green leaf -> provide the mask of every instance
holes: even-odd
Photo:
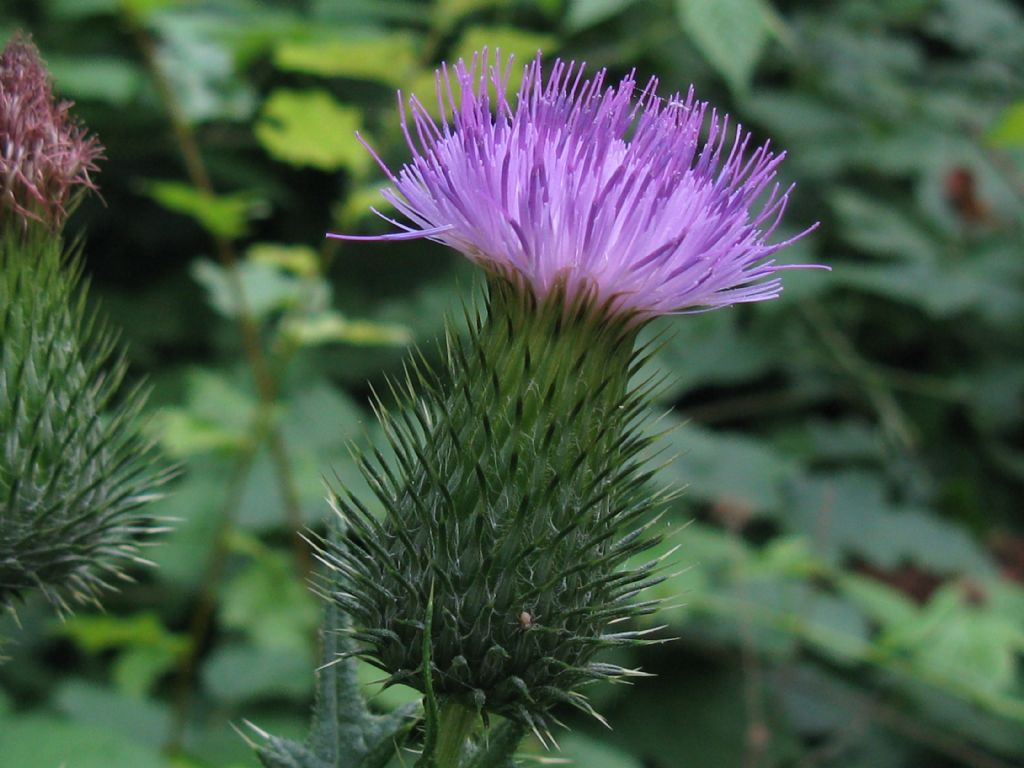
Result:
[[[158,203],[169,210],[189,216],[210,233],[230,240],[246,234],[249,220],[257,210],[259,203],[252,194],[243,192],[226,195],[212,195],[183,182],[171,181],[150,181],[145,184],[145,192]]]
[[[145,612],[126,617],[107,615],[78,615],[70,617],[61,627],[62,633],[68,636],[85,651],[92,653],[129,646],[148,646],[177,643],[175,636],[167,631],[157,615],[152,612]]]
[[[1022,37],[1024,30],[1024,20],[1017,5],[1000,0],[940,0],[941,13],[928,20],[928,31],[950,41],[960,50],[981,52],[1005,56],[1013,62],[1024,52]]]
[[[841,573],[838,578],[836,584],[841,593],[860,608],[868,618],[875,622],[884,630],[888,628],[911,623],[919,619],[919,610],[912,600],[903,593],[876,580],[853,573]]]
[[[320,257],[314,249],[308,246],[300,245],[289,245],[273,243],[257,243],[249,247],[246,253],[246,258],[253,263],[270,265],[300,277],[311,278],[318,276],[320,272]]]
[[[570,0],[566,17],[567,27],[572,31],[578,31],[595,25],[621,13],[638,0]]]
[[[1000,360],[999,363],[969,372],[964,376],[966,392],[966,402],[976,423],[987,433],[1009,431],[1015,426],[1024,422],[1024,414],[1018,405],[1024,400],[1024,360]]]
[[[235,266],[244,296],[246,309],[256,318],[261,318],[273,312],[300,305],[308,293],[303,281],[269,263],[245,260]],[[205,259],[194,261],[190,270],[193,277],[206,289],[211,305],[223,316],[233,318],[240,316],[242,309],[236,284],[230,273],[219,264]]]
[[[691,424],[677,423],[664,439],[670,451],[679,455],[661,473],[662,480],[668,480],[685,491],[684,499],[694,498],[744,507],[755,513],[781,509],[783,484],[798,475],[799,467],[763,441],[742,435],[714,431]],[[673,426],[662,421],[659,426]]]
[[[130,766],[134,768],[164,768],[164,760],[158,748],[145,746],[121,734],[94,726],[68,722],[54,718],[37,715],[4,720],[0,726],[0,751],[5,765],[22,767],[57,768],[111,768],[115,766]]]
[[[242,632],[255,646],[303,654],[307,649],[319,615],[313,596],[298,577],[291,558],[285,553],[267,548],[255,539],[244,537],[240,541],[256,556],[224,585],[219,606],[219,615],[224,626]],[[238,551],[240,535],[236,535],[234,549]]]
[[[503,62],[511,55],[515,58],[508,87],[512,95],[516,92],[522,79],[522,65],[534,58],[539,50],[548,56],[556,50],[558,39],[554,35],[538,33],[511,26],[476,26],[467,27],[455,47],[453,59],[463,58],[468,64],[474,53],[487,46],[491,58],[499,53]]]
[[[447,31],[454,27],[457,22],[464,17],[474,12],[504,4],[508,0],[436,0],[433,15],[434,25],[441,31]]]
[[[244,447],[248,441],[248,435],[242,432],[224,429],[219,425],[204,421],[182,408],[163,408],[155,414],[149,428],[150,432],[156,435],[167,455],[173,458],[181,458],[212,451],[236,451]]]
[[[150,691],[159,678],[174,668],[181,656],[187,649],[189,641],[186,635],[169,632],[155,613],[146,612],[127,617],[111,616],[74,616],[62,628],[85,652],[96,653],[109,650],[122,650],[114,665],[113,678],[119,689],[130,696],[141,697]]]
[[[751,78],[769,36],[769,14],[763,0],[674,0],[682,27],[708,62],[720,73],[734,93],[745,93],[749,87]]]
[[[136,7],[137,23],[150,27],[158,44],[157,55],[160,67],[174,94],[180,116],[193,125],[217,121],[249,122],[258,104],[256,90],[250,82],[240,76],[240,60],[230,44],[230,32],[238,22],[238,16],[211,8],[178,11],[160,6],[199,4],[194,0],[125,0]]]
[[[1024,628],[1019,623],[967,600],[962,584],[951,584],[942,588],[934,594],[919,619],[909,626],[892,630],[887,636],[887,644],[903,646],[913,654],[915,663],[935,674],[954,680],[984,694],[1010,693],[1017,680],[1018,664],[1017,655],[1024,650]]]
[[[630,697],[628,705],[608,714],[614,726],[615,743],[630,754],[643,756],[644,765],[654,768],[720,768],[743,765],[749,731],[744,704],[744,676],[736,659],[720,661],[708,656],[682,657],[682,666],[676,668],[676,674],[644,681],[645,695]],[[769,707],[768,716],[772,737],[767,743],[764,765],[786,765],[793,761],[793,737],[784,727],[775,725],[776,714]],[[587,768],[587,763],[580,763],[580,768]]]
[[[117,732],[135,741],[158,748],[163,746],[171,723],[170,712],[166,706],[153,700],[147,700],[79,679],[72,679],[61,683],[54,693],[53,700],[58,710],[76,723],[102,730]]]
[[[988,139],[993,145],[1007,148],[1024,147],[1024,102],[1017,102],[1007,107],[988,134]]]
[[[286,40],[275,46],[273,55],[275,65],[282,70],[328,77],[340,77],[382,82],[395,87],[402,87],[413,77],[418,68],[415,38],[406,31],[366,37],[340,36],[309,40]]]
[[[656,339],[657,354],[638,371],[634,378],[634,382],[642,382],[651,376],[668,372],[670,376],[662,392],[657,393],[660,400],[674,402],[688,391],[700,386],[741,382],[765,373],[780,362],[775,348],[757,337],[750,329],[739,330],[739,320],[735,313],[710,312],[686,318],[686,322],[673,322],[676,318],[669,318],[653,322],[644,330],[640,343]]]
[[[150,431],[172,457],[181,458],[214,450],[237,450],[248,444],[254,414],[258,404],[255,396],[225,375],[202,369],[194,369],[187,372],[185,379],[186,392],[184,405],[180,407],[166,407],[155,413]]]
[[[192,4],[196,4],[197,0],[114,0],[126,11],[143,17],[166,9]],[[91,3],[97,0],[90,0]]]
[[[157,566],[157,571],[166,585],[175,589],[198,588],[205,576],[206,568],[217,533],[219,522],[218,518],[225,503],[226,490],[224,480],[230,470],[228,463],[205,457],[197,466],[191,466],[182,480],[177,483],[167,498],[153,505],[153,514],[177,519],[172,531],[163,538],[161,545],[147,554]]]
[[[319,90],[300,91],[279,89],[272,92],[263,107],[260,118],[254,128],[255,135],[267,152],[277,159],[295,166],[309,166],[325,171],[334,171],[344,168],[361,175],[368,167],[371,157],[354,136],[362,128],[362,114],[359,109],[339,103],[327,91]]]
[[[369,490],[348,449],[349,440],[364,445],[368,436],[377,434],[376,426],[367,422],[365,413],[343,392],[333,388],[324,380],[317,380],[289,394],[281,403],[278,421],[291,458],[292,470],[304,521],[309,525],[322,525],[325,513],[323,477],[336,477],[352,491]],[[240,502],[239,523],[246,530],[263,531],[277,529],[284,523],[284,505],[274,467],[267,452],[260,452],[256,458]]]
[[[839,219],[843,237],[852,245],[869,253],[889,259],[933,264],[942,246],[936,234],[927,230],[911,212],[897,208],[891,204],[865,194],[846,189],[838,189],[828,198]],[[846,272],[847,264],[841,268]]]
[[[806,462],[864,462],[878,464],[885,460],[884,444],[881,431],[877,426],[858,419],[830,420],[816,418],[795,424],[776,435],[776,443],[782,452]]]
[[[219,646],[204,660],[202,671],[203,686],[220,700],[234,703],[265,699],[284,699],[305,703],[313,691],[314,665],[308,649],[290,649],[257,647],[241,643],[228,643]]]
[[[823,564],[812,551],[812,542],[804,535],[780,535],[764,545],[751,564],[750,574],[771,577],[785,577],[812,578],[821,574],[824,568]]]
[[[869,650],[869,627],[864,615],[857,606],[829,594],[812,589],[806,600],[802,600],[796,608],[794,617],[790,620],[799,636],[807,643],[812,645],[822,654],[844,664],[862,662]]]
[[[332,217],[337,222],[336,226],[342,231],[352,231],[360,220],[373,217],[372,207],[384,214],[393,210],[393,205],[382,196],[379,181],[371,184],[356,187],[350,190],[343,200],[338,201],[332,208]]]
[[[834,280],[846,285],[919,307],[932,317],[945,318],[970,310],[991,314],[996,306],[996,317],[1020,316],[1024,309],[1024,300],[1019,293],[977,261],[955,262],[942,266],[917,263],[876,265],[872,264],[844,264],[834,272]]]
[[[282,327],[282,332],[294,343],[301,346],[315,346],[332,343],[343,343],[355,345],[408,345],[413,339],[412,331],[403,325],[379,323],[363,320],[350,320],[334,309],[300,316],[289,317]]]
[[[881,479],[865,472],[845,471],[840,473],[795,479],[790,489],[791,497],[784,507],[782,522],[790,528],[813,536],[819,551],[826,560],[837,564],[852,555],[884,568],[896,568],[908,561],[928,570],[939,573],[961,573],[984,578],[995,571],[991,560],[959,525],[946,522],[924,509],[898,506],[889,501]]]
[[[118,689],[130,696],[141,699],[151,692],[160,679],[175,668],[187,644],[185,637],[179,637],[175,641],[125,649],[117,658],[112,669],[112,679]]]
[[[47,5],[47,12],[55,18],[62,19],[70,21],[92,16],[112,16],[117,14],[122,4],[126,4],[127,0],[50,0]]]
[[[845,676],[837,676],[822,666],[806,661],[780,669],[768,671],[767,684],[773,692],[772,698],[776,707],[781,705],[788,726],[806,738],[839,740],[850,733],[851,718],[855,718],[863,701],[863,692]],[[914,764],[912,741],[902,742],[897,736],[883,729],[868,728],[846,743],[837,751],[833,766],[840,768],[904,768]]]
[[[145,76],[140,68],[124,59],[112,57],[51,57],[46,61],[61,95],[80,100],[96,100],[122,107],[135,98],[142,86]]]

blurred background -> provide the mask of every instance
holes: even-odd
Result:
[[[669,514],[680,571],[657,589],[670,605],[656,620],[676,641],[617,659],[659,675],[634,686],[594,687],[592,695],[614,730],[567,713],[561,755],[528,745],[542,759],[567,758],[586,768],[887,768],[1024,766],[1024,86],[1024,10],[1005,0],[464,0],[2,0],[0,40],[21,29],[31,32],[65,97],[107,147],[98,197],[80,208],[69,228],[83,234],[92,298],[124,333],[134,375],[152,384],[148,429],[183,470],[153,513],[179,519],[151,556],[156,563],[97,611],[85,608],[62,622],[36,602],[4,621],[8,662],[0,666],[0,764],[14,768],[234,768],[258,764],[244,739],[246,720],[278,735],[303,736],[313,692],[318,604],[303,585],[312,565],[294,530],[325,523],[324,475],[363,487],[346,446],[380,440],[366,398],[418,343],[432,357],[445,310],[479,287],[474,269],[431,243],[341,245],[323,240],[325,230],[370,234],[388,229],[367,210],[381,203],[382,174],[353,136],[357,129],[395,167],[407,157],[397,120],[395,89],[431,96],[434,67],[488,45],[525,60],[542,51],[660,80],[663,96],[689,86],[789,154],[782,173],[798,183],[786,221],[791,234],[820,219],[821,228],[785,254],[785,260],[831,264],[833,272],[789,273],[781,300],[656,323],[671,339],[651,365],[671,376],[656,408],[671,431],[660,481],[686,489]],[[393,688],[373,698],[382,710],[408,699],[411,692]]]

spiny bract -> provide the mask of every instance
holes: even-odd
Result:
[[[139,430],[136,418],[144,400],[137,388],[128,391],[118,403],[113,400],[126,367],[114,354],[114,339],[86,314],[83,292],[76,292],[78,273],[77,258],[65,259],[59,239],[36,231],[26,237],[10,232],[0,237],[0,605],[10,605],[29,589],[38,588],[61,609],[67,609],[67,594],[77,601],[92,600],[114,580],[123,578],[122,568],[126,561],[138,560],[139,536],[156,530],[137,510],[164,477],[154,469],[150,446]]]
[[[549,727],[551,707],[563,701],[592,712],[579,688],[593,680],[620,677],[631,671],[593,660],[600,648],[638,641],[643,632],[609,630],[613,622],[653,611],[656,602],[635,599],[643,587],[658,580],[655,560],[635,569],[624,564],[658,540],[645,534],[662,499],[650,495],[644,455],[654,438],[643,429],[648,391],[626,387],[644,357],[633,349],[636,331],[628,316],[608,317],[606,308],[584,299],[570,303],[557,290],[543,303],[522,287],[495,276],[490,281],[486,317],[473,317],[467,340],[449,332],[444,373],[434,374],[423,361],[412,367],[394,414],[377,401],[379,415],[394,454],[393,459],[376,450],[361,466],[385,511],[381,521],[351,494],[336,494],[334,501],[348,528],[348,536],[321,546],[323,562],[343,575],[342,586],[323,590],[354,618],[362,656],[390,674],[390,681],[425,690],[422,647],[429,600],[433,592],[430,672],[436,694],[459,699],[468,706],[514,718],[542,732]]]

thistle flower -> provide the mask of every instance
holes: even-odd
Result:
[[[456,99],[446,65],[436,74],[440,125],[414,95],[406,111],[399,94],[402,126],[413,157],[396,175],[373,153],[394,186],[383,195],[419,228],[397,224],[407,232],[366,238],[329,234],[340,239],[397,240],[424,237],[449,245],[493,273],[520,275],[539,299],[563,282],[570,300],[584,291],[614,312],[629,312],[640,318],[776,298],[782,289],[779,270],[815,265],[779,265],[772,257],[815,227],[779,244],[767,243],[782,218],[792,188],[782,190],[775,178],[785,153],[773,154],[768,143],[751,150],[751,135],[696,98],[693,89],[666,99],[658,97],[656,77],[640,90],[632,72],[616,86],[607,86],[605,69],[586,79],[584,65],[556,60],[545,83],[540,54],[528,65],[514,106],[508,98],[509,65],[489,65],[486,49],[467,66],[461,59],[453,70],[460,97]]]
[[[427,238],[450,245],[483,267],[489,275],[486,309],[470,319],[468,338],[449,330],[441,371],[416,360],[405,382],[392,388],[397,411],[375,402],[394,457],[375,452],[360,464],[385,514],[380,520],[358,499],[342,490],[332,500],[348,527],[346,537],[321,543],[320,557],[334,572],[322,592],[352,617],[358,653],[404,684],[471,709],[494,712],[545,733],[555,704],[566,703],[593,713],[581,689],[590,682],[636,673],[595,659],[601,648],[645,641],[641,631],[611,629],[619,622],[654,611],[658,601],[642,599],[642,589],[661,580],[659,559],[636,559],[658,540],[651,527],[668,495],[649,491],[652,436],[645,423],[651,384],[631,381],[649,353],[635,348],[640,325],[655,315],[708,309],[775,298],[782,289],[774,254],[793,240],[769,245],[790,195],[774,181],[781,158],[764,145],[749,152],[750,136],[688,93],[661,100],[654,79],[638,90],[633,74],[607,88],[603,70],[586,80],[583,65],[557,61],[545,82],[539,56],[527,66],[515,106],[508,99],[509,68],[487,64],[487,51],[454,69],[458,100],[445,67],[437,74],[439,124],[414,97],[401,121],[413,158],[395,175],[377,158],[394,187],[384,194],[414,224],[393,235],[337,238],[382,241]]]
[[[23,36],[15,35],[0,55],[0,223],[13,214],[23,219],[41,222],[56,230],[60,227],[67,212],[70,199],[76,189],[96,189],[91,174],[97,170],[96,161],[102,157],[102,148],[95,136],[90,136],[69,114],[71,102],[54,100],[49,76],[35,46]]]

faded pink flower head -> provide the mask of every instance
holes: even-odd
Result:
[[[30,220],[41,222],[55,229],[59,228],[67,213],[69,201],[76,189],[96,189],[91,174],[97,170],[96,161],[102,157],[103,149],[95,136],[88,136],[85,128],[69,114],[72,102],[54,100],[49,74],[35,46],[25,37],[16,33],[0,55],[0,223],[12,214],[24,223]]]
[[[424,237],[449,245],[490,271],[521,276],[540,299],[562,284],[570,298],[586,292],[612,311],[640,316],[697,311],[778,297],[782,288],[780,270],[818,265],[779,265],[774,254],[813,229],[781,242],[769,242],[786,209],[791,188],[782,188],[775,179],[784,154],[753,144],[750,134],[689,92],[659,98],[654,77],[641,87],[631,73],[617,85],[609,84],[603,69],[588,77],[582,64],[556,60],[545,78],[540,55],[526,65],[522,84],[514,99],[508,88],[510,64],[491,63],[485,49],[467,64],[460,60],[453,69],[456,88],[452,89],[447,66],[437,76],[438,122],[414,96],[402,110],[402,124],[412,157],[396,174],[379,161],[393,186],[383,194],[412,224],[393,223],[405,232],[373,237],[328,234],[338,239],[395,240]]]

